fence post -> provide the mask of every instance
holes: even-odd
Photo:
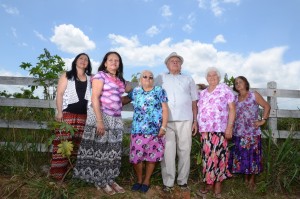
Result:
[[[277,138],[279,138],[279,135],[277,127],[277,111],[278,109],[276,91],[277,87],[277,83],[273,81],[267,83],[268,93],[267,100],[271,107],[269,119],[268,118],[269,127],[272,133],[273,140],[276,142]],[[271,94],[270,90],[274,91]]]

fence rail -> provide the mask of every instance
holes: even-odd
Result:
[[[300,110],[290,110],[278,109],[277,102],[277,98],[296,98],[300,99],[300,90],[291,90],[277,89],[277,85],[276,82],[270,82],[267,84],[267,88],[253,88],[250,90],[255,90],[261,94],[262,96],[266,96],[268,101],[271,105],[271,109],[270,116],[268,121],[268,125],[273,134],[273,138],[286,138],[292,133],[294,134],[294,138],[300,139],[300,131],[296,131],[292,132],[288,129],[282,130],[277,130],[277,122],[278,118],[300,118]],[[0,106],[13,107],[23,107],[46,108],[56,108],[54,100],[31,99],[11,98],[0,98]],[[31,129],[47,129],[47,121],[38,122],[34,121],[12,120],[7,120],[3,118],[0,121],[0,128],[8,128]],[[22,77],[14,77],[0,76],[0,84],[7,85],[21,85],[25,86],[32,85],[39,85],[36,78]],[[124,111],[133,111],[132,104],[128,104],[121,109]]]

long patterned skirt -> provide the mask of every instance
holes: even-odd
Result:
[[[63,121],[71,125],[78,130],[76,131],[75,132],[73,137],[70,132],[62,131],[58,129],[55,132],[55,136],[56,136],[52,143],[53,147],[51,165],[50,171],[50,175],[54,178],[58,180],[61,180],[67,171],[70,165],[68,160],[66,157],[62,157],[62,155],[58,153],[57,154],[58,146],[61,142],[61,140],[64,140],[73,141],[74,148],[72,153],[71,156],[72,159],[76,159],[77,155],[77,153],[81,140],[86,120],[87,115],[85,114],[75,114],[67,112],[63,112]]]
[[[89,107],[87,120],[83,135],[82,141],[78,153],[76,165],[74,169],[73,177],[82,179],[83,180],[95,184],[96,187],[103,187],[108,184],[111,185],[115,180],[115,178],[119,176],[121,163],[122,151],[123,125],[122,117],[113,117],[106,114],[102,112],[102,116],[105,128],[105,133],[102,137],[96,133],[96,117],[92,108]]]
[[[202,170],[203,174],[204,177],[203,182],[210,185],[215,183],[216,182],[221,182],[225,179],[232,176],[228,169],[228,163],[229,157],[228,144],[227,140],[226,140],[223,132],[210,132],[206,133],[201,133],[201,138],[203,143],[202,158],[203,166]]]
[[[234,136],[233,139],[234,145],[231,151],[229,165],[230,169],[232,173],[251,174],[257,174],[261,173],[263,169],[262,162],[262,153],[261,136],[259,135],[260,136],[244,137],[238,137]]]

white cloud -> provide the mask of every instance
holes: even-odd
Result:
[[[218,34],[220,35],[217,35],[214,39],[213,43],[226,43],[226,41],[223,35],[222,34]]]
[[[187,24],[185,24],[182,28],[183,31],[189,33],[191,33],[193,29],[191,25]]]
[[[158,28],[156,26],[152,26],[146,31],[147,32],[145,33],[151,37],[153,37],[153,36],[158,34],[160,32]]]
[[[163,5],[161,8],[163,18],[164,17],[168,17],[172,16],[172,12],[171,11],[170,6],[166,5]]]
[[[10,6],[5,4],[1,4],[1,7],[4,8],[5,12],[11,15],[19,15],[19,10],[15,7]]]
[[[109,39],[111,39],[113,45],[118,46],[123,46],[127,48],[134,48],[139,46],[140,45],[138,39],[136,35],[130,38],[129,39],[125,37],[120,35],[110,34],[108,35]]]
[[[17,36],[17,32],[16,28],[12,27],[11,30],[14,37],[15,38],[19,37]]]
[[[215,16],[221,16],[223,13],[224,9],[220,7],[219,2],[219,0],[211,0],[211,4],[210,5],[211,9]]]
[[[94,42],[89,39],[89,37],[84,34],[80,29],[75,27],[71,24],[61,24],[63,25],[55,26],[54,33],[50,40],[58,46],[60,50],[66,52],[74,54],[76,54],[90,50],[95,49],[96,46]]]
[[[195,13],[190,13],[187,18],[189,23],[190,24],[194,24],[196,21],[196,17]]]
[[[43,41],[47,41],[47,40],[42,34],[35,30],[34,29],[34,33],[39,39]]]
[[[198,7],[202,9],[206,9],[209,8],[213,13],[216,17],[222,16],[225,10],[223,7],[226,4],[233,4],[238,5],[240,4],[240,0],[197,0],[198,2]]]
[[[191,33],[193,30],[193,25],[194,25],[196,21],[196,17],[194,13],[190,13],[187,18],[187,22],[188,20],[187,24],[183,25],[182,29],[184,32]]]
[[[184,57],[183,70],[193,75],[194,78],[197,83],[207,83],[204,77],[204,73],[207,67],[211,66],[215,66],[220,69],[223,77],[226,72],[229,77],[242,75],[248,78],[253,88],[254,87],[266,88],[267,82],[276,81],[278,85],[278,88],[287,89],[299,89],[300,81],[300,60],[288,63],[283,62],[284,53],[289,49],[285,46],[281,46],[272,48],[257,52],[253,52],[247,55],[243,55],[236,53],[225,51],[218,51],[213,44],[202,43],[198,41],[186,40],[176,43],[171,43],[171,38],[167,38],[156,44],[148,45],[141,45],[137,37],[128,38],[118,35],[109,36],[114,45],[114,49],[122,54],[122,58],[126,61],[127,64],[133,67],[142,67],[146,66],[153,67],[160,67],[164,65],[163,61],[173,50]]]
[[[25,42],[23,42],[18,44],[21,46],[26,47],[29,45]]]
[[[196,0],[198,1],[198,5],[200,9],[201,8],[205,9],[206,7],[206,0]]]

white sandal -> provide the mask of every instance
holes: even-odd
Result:
[[[117,193],[113,190],[115,189],[113,189],[108,185],[107,185],[103,188],[101,188],[105,193],[109,195],[113,195]],[[96,188],[99,190],[100,188],[101,187]]]
[[[119,186],[115,181],[112,185],[111,183],[111,187],[118,193],[125,193],[124,187],[123,189],[121,186]]]

